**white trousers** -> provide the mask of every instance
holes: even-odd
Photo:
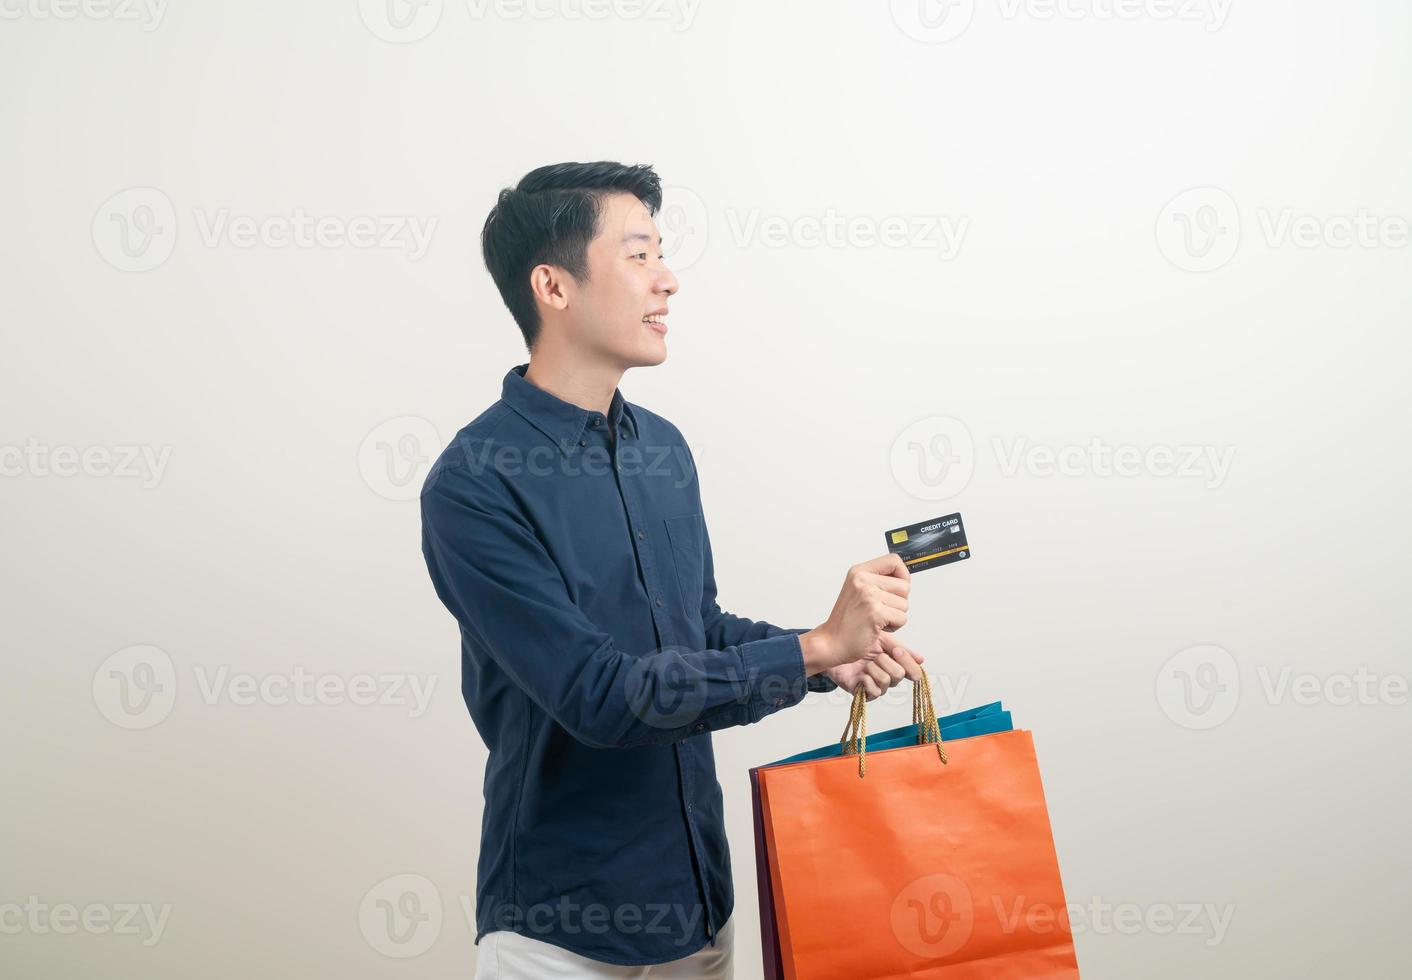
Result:
[[[564,978],[568,980],[733,980],[734,914],[718,931],[715,946],[707,945],[686,957],[659,964],[636,966],[615,965],[592,960],[557,946],[513,932],[500,930],[485,933],[477,947],[476,980],[542,980]]]

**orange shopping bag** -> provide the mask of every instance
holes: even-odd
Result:
[[[785,980],[891,980],[914,977],[953,980],[1069,980],[1079,977],[1054,844],[1030,732],[1012,731],[941,742],[925,674],[913,697],[924,719],[918,745],[866,752],[865,695],[858,690],[844,737],[850,754],[759,769],[759,790]]]

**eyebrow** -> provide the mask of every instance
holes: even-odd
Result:
[[[623,240],[623,244],[636,241],[653,242],[653,236],[640,232],[627,234]]]

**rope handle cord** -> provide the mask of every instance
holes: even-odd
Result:
[[[918,725],[917,744],[935,743],[941,764],[947,764],[948,760],[943,746],[932,697],[928,675],[923,670],[920,681],[913,682],[913,724]],[[843,754],[857,754],[859,777],[864,778],[866,774],[866,691],[861,682],[854,692],[848,723],[840,741]]]

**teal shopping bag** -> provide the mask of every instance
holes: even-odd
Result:
[[[1012,730],[1010,713],[1002,710],[1002,702],[998,701],[936,719],[944,740],[948,740]],[[870,750],[917,744],[919,725],[915,723],[868,736],[867,742]],[[826,746],[803,752],[766,765],[771,766],[838,756],[843,754],[843,744],[832,743]]]

